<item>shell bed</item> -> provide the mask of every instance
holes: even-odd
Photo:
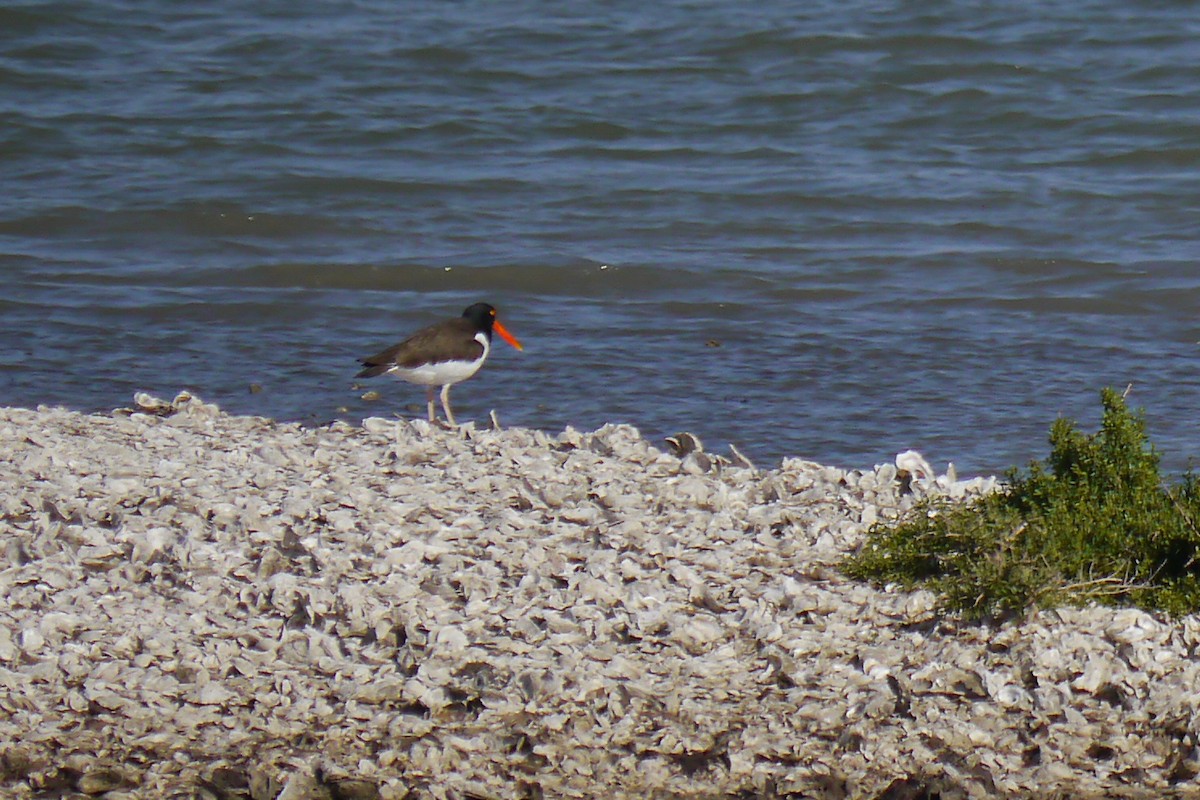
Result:
[[[770,471],[709,453],[691,436],[683,456],[657,449],[629,426],[607,426],[593,433],[439,427],[383,418],[314,428],[228,414],[185,393],[170,402],[139,395],[133,408],[98,416],[50,408],[0,411],[0,795],[126,798],[645,798],[1194,796],[1200,707],[1200,625],[1194,617],[1169,622],[1138,611],[1092,608],[1045,611],[1000,627],[963,624],[935,615],[932,596],[850,582],[836,568],[874,521],[896,515],[930,491],[964,497],[995,489],[995,480],[899,479],[894,464],[853,472],[790,458]]]

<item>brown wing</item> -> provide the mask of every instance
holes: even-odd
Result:
[[[483,346],[474,338],[477,332],[469,320],[461,317],[424,328],[403,341],[372,356],[359,361],[365,368],[355,377],[371,377],[385,373],[394,366],[413,368],[426,364],[452,360],[474,361],[483,355]]]

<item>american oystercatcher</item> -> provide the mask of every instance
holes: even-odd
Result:
[[[477,303],[465,309],[461,317],[437,323],[420,330],[405,340],[373,356],[359,360],[364,367],[355,377],[372,377],[383,374],[392,374],[408,382],[426,386],[429,421],[435,421],[434,389],[441,386],[441,400],[449,425],[457,425],[448,400],[450,387],[473,376],[484,363],[490,351],[493,330],[519,351],[524,347],[496,319],[496,308],[486,303]]]

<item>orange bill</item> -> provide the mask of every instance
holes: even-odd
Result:
[[[523,347],[519,341],[510,333],[509,333],[499,321],[493,321],[493,330],[497,333],[507,342],[519,351],[523,351]]]

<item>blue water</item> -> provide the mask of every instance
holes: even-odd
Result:
[[[1048,426],[1060,414],[1096,425],[1101,387],[1129,385],[1168,468],[1183,469],[1197,448],[1200,273],[1195,264],[1200,187],[1200,19],[1189,4],[1047,3],[814,4],[702,2],[549,6],[538,3],[179,4],[144,2],[7,3],[0,11],[0,250],[0,403],[104,410],[129,403],[132,392],[191,390],[231,411],[310,421],[425,411],[423,390],[393,381],[355,382],[356,360],[478,300],[491,301],[527,348],[521,355],[499,342],[485,370],[453,391],[457,416],[547,429],[630,421],[652,439],[691,429],[714,451],[731,441],[766,467],[787,455],[864,468],[911,447],[963,474],[992,473],[1045,455]]]

